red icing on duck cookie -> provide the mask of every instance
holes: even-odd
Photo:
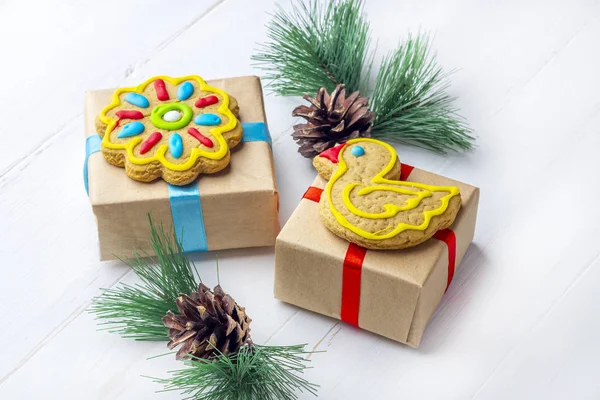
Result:
[[[338,163],[338,157],[341,150],[345,145],[346,144],[342,144],[335,146],[326,150],[319,154],[320,157],[323,157],[334,163]]]

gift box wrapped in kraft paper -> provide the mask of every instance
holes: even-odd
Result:
[[[157,222],[162,222],[167,230],[173,227],[186,252],[265,246],[272,246],[279,231],[278,216],[278,194],[274,174],[271,141],[267,128],[260,79],[250,76],[205,81],[212,87],[222,90],[236,99],[239,106],[239,119],[243,128],[243,135],[240,143],[232,149],[229,165],[225,169],[213,174],[200,174],[196,180],[184,186],[172,185],[159,178],[151,182],[142,182],[132,179],[125,173],[125,169],[109,164],[100,150],[102,138],[96,132],[96,117],[111,100],[114,90],[90,91],[86,93],[85,106],[86,158],[84,168],[84,181],[97,222],[100,251],[100,259],[106,260],[125,255],[130,256],[134,250],[151,251],[147,244],[150,231],[148,213]]]
[[[344,240],[330,232],[324,225],[319,216],[319,199],[327,182],[318,176],[278,236],[276,246],[275,297],[288,303],[341,320],[353,325],[414,347],[418,347],[427,324],[441,300],[473,238],[477,213],[479,194],[478,188],[402,164],[401,180],[443,186],[455,186],[459,188],[463,204],[451,227],[437,232],[434,237],[417,246],[399,250],[368,250]]]

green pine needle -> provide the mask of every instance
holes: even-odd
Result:
[[[316,396],[317,385],[310,383],[300,376],[306,368],[310,368],[305,364],[310,361],[302,357],[309,353],[304,351],[305,345],[285,346],[261,346],[252,344],[243,347],[233,355],[226,356],[222,354],[211,360],[197,359],[184,361],[188,367],[170,372],[171,376],[165,379],[154,379],[154,381],[164,385],[164,391],[181,391],[185,399],[222,400],[291,400],[296,399],[296,391],[305,391]]]
[[[450,84],[448,78],[436,61],[435,55],[430,54],[429,39],[428,35],[418,34],[415,39],[411,36],[395,51],[384,57],[370,100],[371,108],[376,117],[371,136],[376,138],[414,145],[444,154],[448,150],[471,149],[473,138],[464,119],[456,114],[456,110],[452,104],[455,99],[446,92]]]
[[[107,290],[100,296],[95,298],[89,310],[101,321],[100,325],[110,332],[117,333],[124,337],[147,341],[168,341],[168,330],[162,323],[162,317],[170,310],[176,310],[176,298],[183,293],[187,294],[197,290],[198,284],[195,278],[198,274],[193,265],[183,253],[181,245],[177,240],[173,232],[168,236],[161,223],[157,228],[149,215],[151,230],[150,244],[156,256],[151,257],[145,251],[141,256],[137,251],[132,259],[124,260],[142,280],[142,284],[130,285],[121,283],[117,288]]]
[[[176,300],[181,293],[188,294],[197,291],[198,284],[195,279],[198,274],[194,266],[183,253],[182,245],[173,233],[166,234],[162,225],[155,226],[149,214],[151,230],[150,243],[155,255],[134,253],[135,259],[124,260],[142,280],[142,284],[134,286],[123,284],[116,288],[107,290],[95,299],[89,310],[97,316],[109,331],[137,340],[156,341],[169,340],[167,328],[162,324],[162,318],[168,311],[177,309]],[[225,355],[221,353],[211,360],[197,359],[187,360],[187,368],[171,372],[171,378],[154,380],[165,385],[164,391],[179,390],[190,399],[222,400],[289,400],[296,399],[295,391],[306,391],[316,396],[316,387],[300,376],[307,367],[305,358],[304,345],[286,346],[263,346],[248,344],[233,354]]]
[[[267,72],[266,79],[271,81],[269,86],[280,95],[295,95],[313,94],[323,85],[331,92],[337,83],[344,83],[349,91],[361,90],[364,75],[368,75],[373,57],[368,55],[370,28],[362,10],[363,6],[362,0],[333,0],[325,4],[318,0],[310,0],[306,2],[295,0],[292,4],[292,9],[289,13],[279,6],[267,28],[268,43],[260,46],[259,52],[252,57],[259,67]]]
[[[293,0],[292,9],[288,12],[279,7],[267,27],[267,41],[252,58],[260,69],[264,69],[270,87],[279,95],[314,95],[322,85],[331,93],[337,83],[345,83],[348,92],[359,90],[368,97],[368,83],[373,60],[373,53],[369,53],[370,35],[369,23],[364,13],[362,0]],[[373,138],[413,145],[441,153],[451,150],[472,150],[474,138],[465,120],[457,114],[457,110],[452,104],[455,99],[446,92],[449,86],[448,74],[444,73],[430,50],[429,36],[420,34],[414,38],[410,36],[398,48],[383,59],[369,103],[376,116],[372,133]]]

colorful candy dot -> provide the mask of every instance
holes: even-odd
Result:
[[[140,94],[134,93],[128,93],[125,97],[124,99],[129,103],[135,106],[142,108],[146,108],[149,106],[149,102],[147,98],[144,96]]]
[[[194,119],[194,123],[198,125],[212,126],[217,125],[221,123],[221,120],[217,115],[213,114],[198,114]]]
[[[351,150],[352,155],[356,156],[357,157],[363,156],[365,153],[365,151],[363,147],[359,146],[353,146]]]
[[[162,118],[164,121],[171,122],[175,122],[180,120],[182,116],[180,111],[174,110],[172,110],[165,113]]]
[[[124,138],[138,135],[144,131],[145,129],[145,125],[140,122],[132,122],[125,125],[118,134],[116,138]]]
[[[179,100],[183,101],[188,99],[193,94],[194,90],[194,89],[193,85],[189,82],[184,82],[184,83],[180,85],[177,92],[177,96]]]
[[[183,144],[181,136],[177,133],[174,133],[170,136],[169,141],[169,149],[173,157],[177,158],[181,157],[181,156],[183,152]]]

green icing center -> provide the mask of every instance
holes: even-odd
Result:
[[[168,104],[162,104],[157,106],[152,110],[150,119],[152,124],[160,129],[171,130],[178,130],[188,125],[194,115],[191,107],[184,103],[170,103]],[[174,110],[180,112],[182,116],[178,121],[170,122],[163,120],[163,116],[168,112]]]

